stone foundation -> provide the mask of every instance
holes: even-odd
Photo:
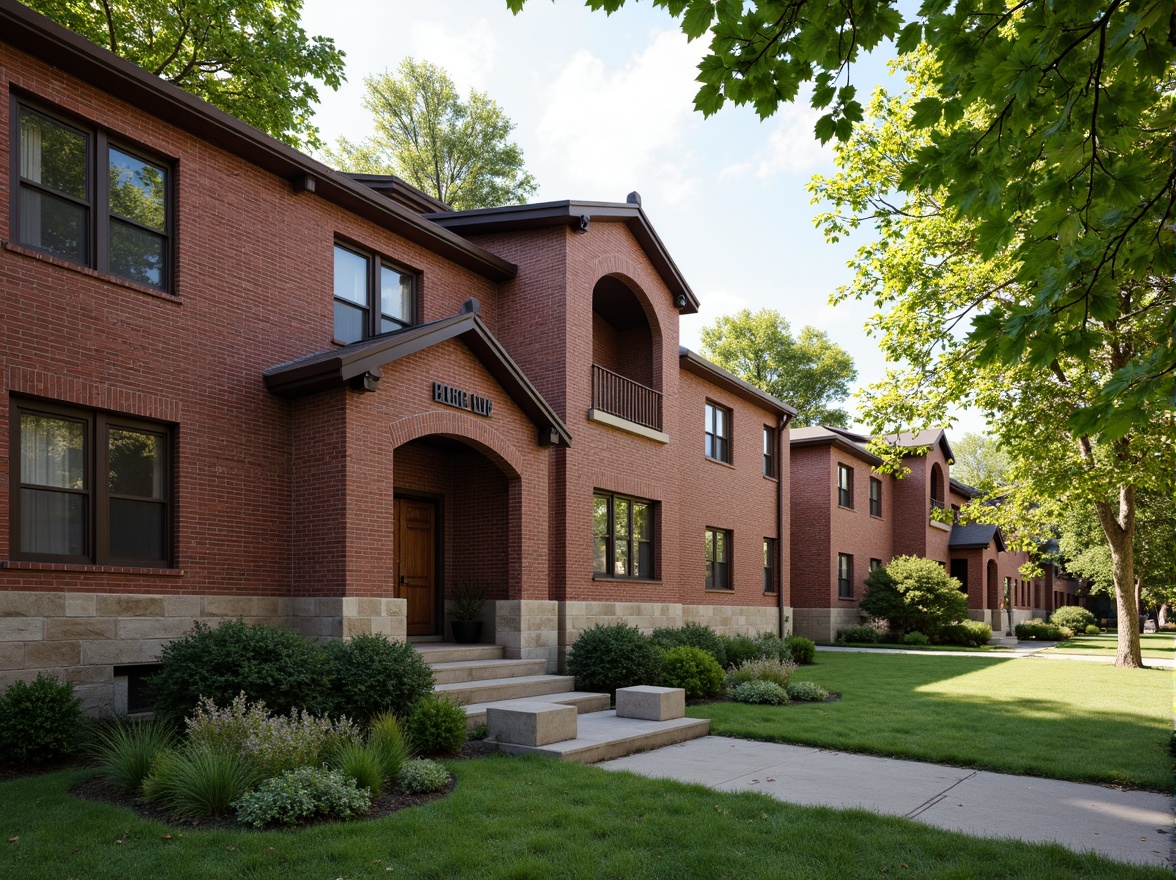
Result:
[[[795,608],[793,614],[793,625],[794,633],[820,643],[834,643],[838,631],[861,623],[860,614],[856,607],[850,608]]]
[[[559,644],[557,628],[560,620],[560,602],[545,600],[499,600],[493,603],[494,618],[493,637],[496,643],[504,647],[506,659],[542,659],[546,662],[548,674],[556,672],[559,660]],[[484,632],[483,641],[489,640]]]

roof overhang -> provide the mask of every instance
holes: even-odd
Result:
[[[998,552],[1005,552],[1006,546],[1000,528],[995,525],[979,523],[971,523],[964,525],[954,523],[949,541],[949,549],[953,550],[974,549],[985,549],[994,542]]]
[[[472,309],[455,316],[379,336],[272,367],[262,372],[268,391],[278,396],[296,398],[324,391],[351,388],[374,390],[382,375],[381,368],[399,359],[452,339],[460,339],[480,361],[521,410],[538,428],[540,445],[571,445],[571,436],[566,426]]]
[[[735,376],[685,347],[679,347],[679,361],[681,369],[699,377],[739,397],[776,414],[787,422],[795,416],[797,411],[771,395]]]
[[[874,467],[881,465],[884,461],[836,432],[831,431],[828,435],[799,438],[790,438],[790,446],[794,448],[826,445],[846,453]]]
[[[637,204],[584,201],[559,201],[525,205],[452,212],[425,214],[426,218],[448,229],[463,235],[521,231],[547,227],[565,226],[578,230],[587,230],[591,222],[604,223],[624,223],[644,250],[651,263],[674,297],[683,296],[686,304],[678,311],[692,315],[698,311],[699,301],[687,283],[641,207]]]
[[[195,96],[104,49],[13,0],[0,0],[0,40],[62,71],[208,143],[221,148],[288,182],[297,190],[316,195],[497,283],[516,276],[517,266],[485,250],[373,190],[252,127]]]

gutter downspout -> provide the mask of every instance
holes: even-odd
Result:
[[[784,471],[784,438],[792,417],[786,414],[780,418],[777,433],[777,497],[776,502],[777,544],[777,573],[778,581],[776,585],[778,616],[778,635],[782,640],[787,634],[787,618],[784,612],[784,587],[785,573],[784,569],[785,543],[791,537],[783,535]]]

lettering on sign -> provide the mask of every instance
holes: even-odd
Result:
[[[433,382],[433,398],[435,402],[456,408],[469,411],[477,415],[488,417],[492,416],[493,403],[492,399],[465,391],[439,382]]]

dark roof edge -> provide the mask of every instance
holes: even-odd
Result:
[[[848,440],[842,435],[834,433],[826,436],[820,436],[808,438],[790,438],[790,445],[795,447],[808,446],[830,445],[847,453],[870,465],[875,466],[882,464],[883,460],[854,443]]]
[[[496,282],[515,277],[518,267],[434,223],[187,92],[74,33],[13,0],[0,0],[0,40],[123,101],[288,181],[312,180],[315,194]]]
[[[649,256],[651,262],[673,295],[683,294],[688,304],[681,312],[692,314],[697,312],[700,304],[642,208],[636,204],[569,200],[522,205],[428,214],[424,217],[448,229],[467,235],[558,226],[579,226],[582,216],[600,222],[624,222]]]
[[[950,488],[966,496],[970,500],[980,493],[976,488],[968,485],[954,478],[949,478],[949,484]]]
[[[679,347],[680,368],[709,381],[727,391],[791,420],[796,414],[796,410],[769,394],[737,377],[685,347]]]

